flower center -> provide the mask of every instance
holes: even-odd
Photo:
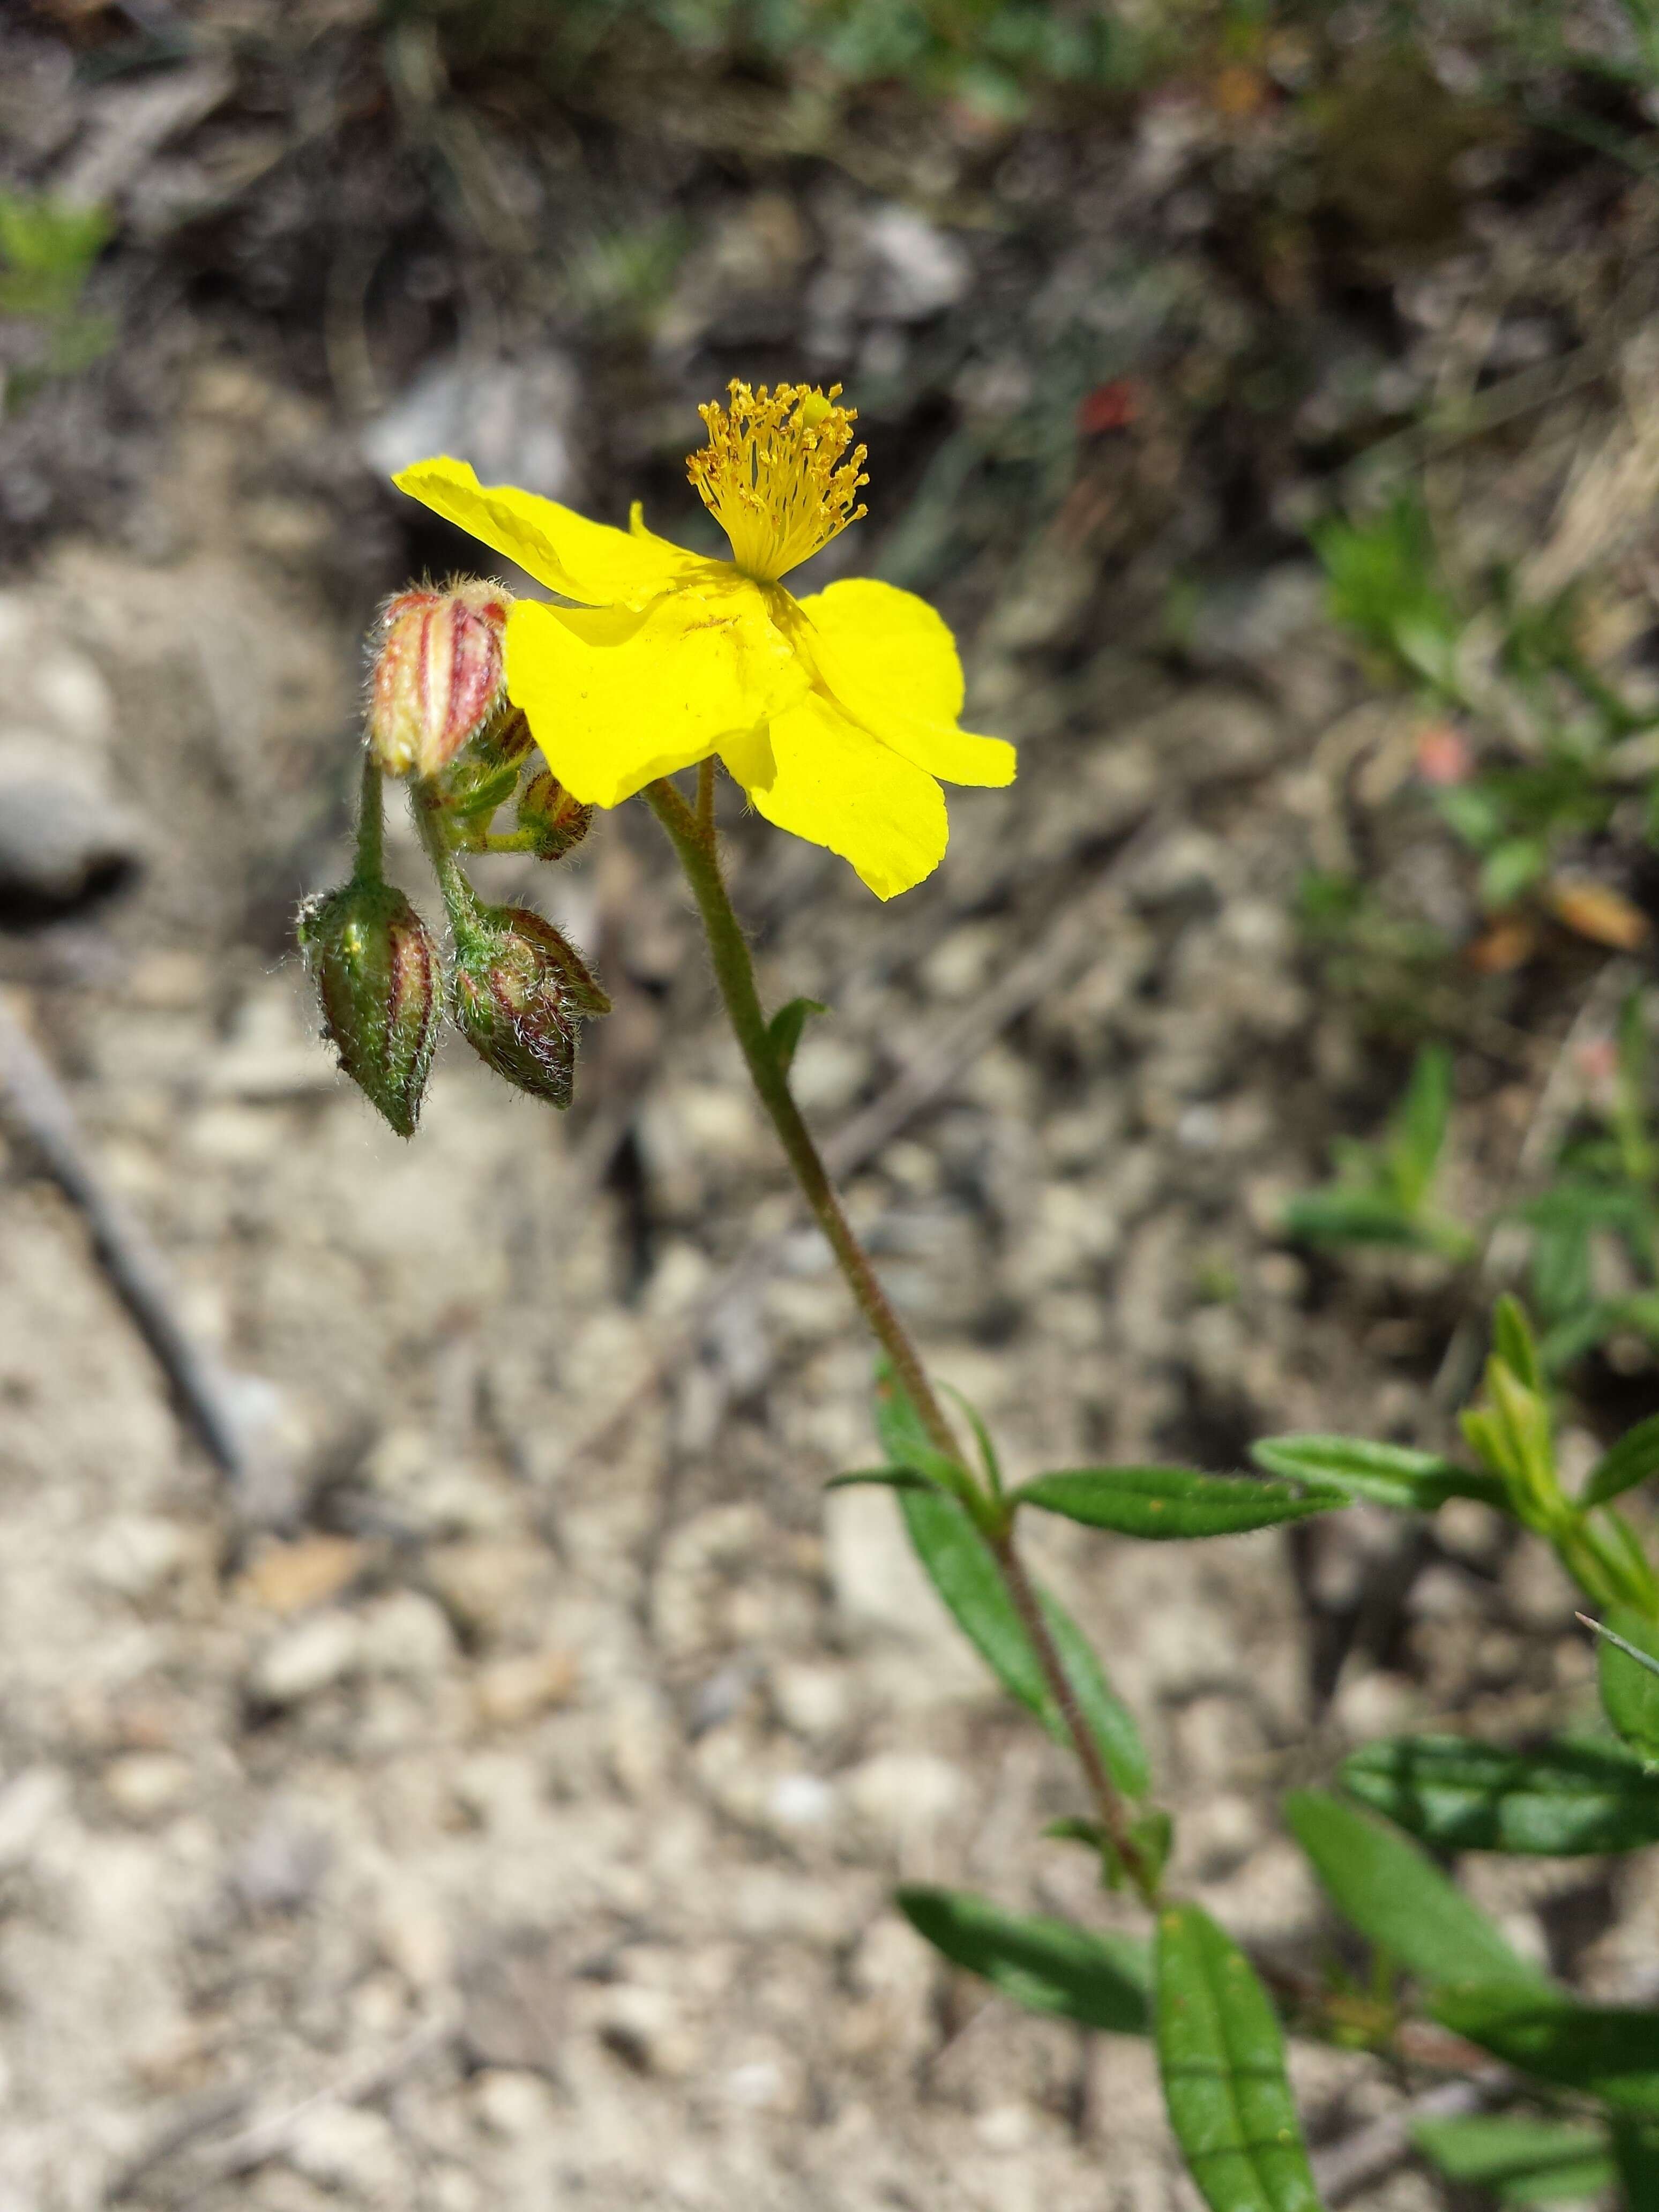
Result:
[[[866,509],[854,503],[859,488],[869,480],[861,471],[867,449],[860,443],[845,458],[857,411],[835,404],[842,386],[821,389],[781,384],[770,392],[733,380],[729,386],[730,407],[712,401],[698,409],[708,432],[708,446],[687,458],[689,477],[729,538],[737,568],[757,581],[773,582],[817,551]]]

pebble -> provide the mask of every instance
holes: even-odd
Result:
[[[337,2103],[327,2103],[300,2112],[289,2127],[286,2160],[307,2179],[325,2189],[350,2192],[374,2203],[390,2203],[402,2180],[402,2162],[391,2123],[379,2112]]]
[[[607,1991],[599,2015],[599,2033],[608,2047],[640,2071],[670,2079],[684,2078],[700,2068],[702,2046],[686,2023],[678,2001],[666,1990],[623,1983]]]
[[[472,2110],[480,2124],[489,2131],[508,2139],[521,2140],[544,2133],[553,2124],[556,2109],[550,2085],[538,2075],[526,2070],[487,2067],[476,2076],[470,2089]]]
[[[279,1614],[298,1613],[337,1595],[355,1577],[365,1561],[365,1547],[354,1539],[318,1533],[289,1542],[270,1540],[258,1548],[241,1579],[245,1592],[266,1608]]]
[[[179,1571],[188,1558],[191,1541],[188,1533],[179,1523],[155,1515],[119,1514],[112,1516],[94,1534],[85,1553],[88,1571],[96,1581],[123,1595],[136,1600],[152,1595]]]
[[[23,923],[60,916],[121,885],[141,866],[147,842],[144,830],[130,807],[116,799],[99,771],[64,754],[60,743],[32,732],[0,734],[0,914]]]
[[[69,1778],[61,1768],[43,1764],[24,1769],[0,1790],[0,1872],[27,1863],[53,1816],[69,1802]]]
[[[580,1661],[574,1652],[556,1646],[541,1651],[506,1656],[480,1667],[473,1686],[479,1717],[489,1727],[507,1728],[521,1725],[550,1708],[569,1701],[581,1680]]]
[[[498,1636],[520,1607],[529,1585],[544,1569],[544,1556],[535,1545],[477,1538],[436,1547],[428,1556],[428,1575],[439,1598],[466,1633],[486,1638]]]
[[[361,1661],[370,1672],[424,1680],[442,1674],[456,1657],[456,1644],[447,1617],[433,1598],[406,1589],[389,1595],[363,1613],[361,1632]]]
[[[195,1781],[190,1764],[182,1758],[160,1752],[136,1752],[116,1759],[104,1770],[104,1790],[116,1810],[137,1823],[157,1819],[180,1806],[191,1795]]]
[[[854,1769],[846,1780],[846,1797],[856,1814],[890,1842],[902,1847],[917,1837],[939,1828],[963,1812],[968,1795],[967,1779],[958,1767],[931,1753],[893,1751],[879,1753]]]
[[[248,1686],[256,1700],[278,1707],[298,1704],[337,1681],[357,1665],[362,1648],[362,1626],[352,1615],[333,1610],[314,1615],[279,1636],[261,1652],[248,1674]]]

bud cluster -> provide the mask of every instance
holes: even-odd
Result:
[[[576,801],[538,759],[526,720],[507,700],[503,639],[512,596],[499,586],[459,578],[442,588],[410,589],[388,601],[375,628],[366,721],[368,756],[356,871],[347,884],[305,903],[297,929],[340,1065],[401,1135],[414,1132],[445,1012],[484,1062],[516,1087],[562,1109],[571,1103],[579,1018],[608,1012],[609,1001],[574,947],[547,919],[524,905],[485,905],[477,899],[454,858],[457,852],[514,851],[550,860],[563,857],[586,837],[593,809]],[[448,915],[454,950],[447,976],[439,945],[408,898],[381,873],[381,782],[384,776],[409,778],[412,804]],[[493,817],[512,800],[515,830],[493,836]]]

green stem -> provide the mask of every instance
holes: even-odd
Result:
[[[356,836],[356,873],[365,883],[379,883],[383,874],[384,824],[384,778],[374,757],[365,750]]]
[[[896,1315],[848,1220],[775,1054],[759,998],[750,951],[726,888],[714,829],[712,763],[704,763],[699,775],[698,805],[695,811],[666,779],[648,785],[644,794],[674,846],[704,922],[718,988],[755,1087],[782,1145],[788,1162],[866,1323],[888,1356],[897,1380],[939,1450],[960,1463],[960,1448],[908,1332]],[[1127,1809],[1105,1768],[1102,1753],[1080,1708],[1015,1542],[1012,1514],[1004,1512],[984,1530],[1012,1603],[1018,1613],[1079,1759],[1103,1828],[1126,1873],[1149,1905],[1157,1902],[1158,1885],[1152,1869],[1133,1838]]]
[[[476,925],[477,902],[470,881],[458,862],[451,842],[445,808],[427,787],[414,781],[410,787],[410,803],[419,837],[436,877],[458,950],[464,951],[478,938]]]
[[[939,1449],[955,1461],[961,1448],[927,1377],[918,1356],[848,1221],[778,1060],[757,993],[750,951],[726,891],[712,827],[706,828],[672,784],[661,779],[647,787],[644,794],[673,843],[700,910],[710,948],[717,985],[757,1093],[774,1125],[798,1182],[836,1257],[861,1314],[890,1358],[899,1382]]]

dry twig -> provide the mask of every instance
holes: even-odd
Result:
[[[251,1517],[270,1521],[285,1517],[291,1505],[285,1474],[252,1452],[228,1377],[188,1331],[178,1310],[161,1256],[144,1227],[109,1189],[86,1146],[72,1106],[52,1067],[22,1024],[0,994],[0,1109],[85,1220],[97,1259],[170,1382],[189,1421]]]

